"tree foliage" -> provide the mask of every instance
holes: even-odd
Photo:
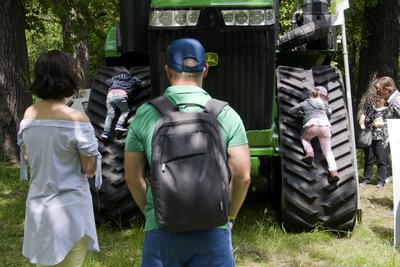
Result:
[[[110,27],[118,22],[119,18],[119,0],[99,0],[95,1],[83,0],[68,0],[64,1],[52,0],[25,0],[27,24],[27,38],[30,63],[35,62],[39,55],[44,52],[53,49],[61,49],[73,54],[77,54],[78,45],[83,41],[87,43],[87,50],[85,55],[89,68],[89,80],[97,68],[104,64],[104,51],[103,47],[106,34]]]
[[[50,50],[57,49],[62,49],[63,45],[61,25],[59,20],[52,11],[52,10],[45,6],[39,4],[39,1],[35,0],[25,1],[26,15],[26,37],[28,50],[30,75],[33,75],[33,71],[34,63],[41,54]]]
[[[295,1],[287,0],[281,0],[280,2],[279,15],[279,20],[280,34],[281,34],[290,30],[291,28],[291,21],[292,15],[293,13],[296,9]],[[297,9],[298,9],[302,7],[298,7]]]

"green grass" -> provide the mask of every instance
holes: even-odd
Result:
[[[262,196],[252,195],[246,202],[234,227],[233,238],[234,254],[237,266],[394,266],[400,266],[400,258],[393,246],[393,218],[383,216],[384,211],[391,209],[392,201],[392,185],[388,184],[383,190],[378,190],[374,186],[362,187],[361,192],[361,201],[364,214],[362,224],[357,224],[353,232],[346,237],[338,238],[323,230],[316,230],[310,233],[290,234],[281,229],[276,222],[273,212],[266,209],[267,205]],[[24,207],[28,186],[26,182],[19,182],[18,167],[0,163],[0,266],[14,267],[31,266],[21,254],[23,233]],[[98,228],[98,234],[101,249],[101,253],[89,253],[83,266],[96,266],[101,267],[110,266],[140,266],[141,246],[143,239],[143,225],[139,220],[128,229],[117,229],[110,225],[104,225]]]

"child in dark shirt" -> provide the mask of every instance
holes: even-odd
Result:
[[[141,80],[136,77],[131,75],[128,71],[125,70],[120,72],[116,75],[106,81],[105,84],[109,87],[106,104],[107,106],[107,114],[104,125],[104,129],[102,135],[103,140],[108,140],[111,134],[111,126],[115,116],[116,110],[119,109],[121,113],[118,120],[114,130],[123,132],[128,130],[124,126],[124,124],[129,112],[128,101],[128,93],[132,90],[138,85],[141,85]]]

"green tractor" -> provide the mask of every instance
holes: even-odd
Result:
[[[106,66],[98,71],[92,83],[88,106],[86,111],[100,138],[106,114],[106,100],[107,88],[103,82],[122,69],[127,69],[143,81],[142,88],[129,100],[130,112],[126,124],[133,117],[138,106],[162,94],[168,83],[164,74],[167,47],[173,40],[183,37],[197,38],[204,45],[210,70],[204,86],[211,96],[228,102],[239,113],[245,124],[251,152],[251,164],[252,188],[264,192],[277,208],[283,228],[292,231],[312,230],[317,224],[336,231],[351,231],[355,225],[358,208],[357,176],[351,142],[350,125],[342,78],[339,70],[330,65],[336,46],[335,28],[331,24],[328,0],[304,0],[302,7],[293,14],[291,31],[281,35],[278,28],[279,1],[267,0],[121,0],[120,23],[109,31],[105,46]],[[301,161],[304,153],[300,140],[301,120],[288,113],[289,108],[309,97],[310,89],[318,85],[327,87],[329,95],[329,104],[333,111],[331,120],[332,128],[332,149],[337,162],[340,179],[336,184],[328,181],[327,164],[317,142],[313,144],[316,150],[313,168]],[[100,150],[103,156],[103,187],[98,191],[92,191],[96,217],[99,224],[110,219],[122,225],[141,215],[125,184],[123,162],[125,136],[116,136],[107,144],[100,143]]]

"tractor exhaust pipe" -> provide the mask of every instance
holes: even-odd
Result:
[[[141,63],[137,61],[145,60],[148,56],[149,52],[148,43],[149,14],[150,6],[150,1],[136,0],[120,0],[120,21],[119,25],[122,43],[122,53],[131,55],[136,62],[140,64]]]
[[[331,16],[329,13],[329,0],[304,0],[303,9],[295,12],[292,17],[292,30],[284,35],[279,40],[278,45],[281,49],[286,50],[302,46],[308,50],[318,50],[335,49],[336,42],[335,37],[334,29],[331,25]]]

